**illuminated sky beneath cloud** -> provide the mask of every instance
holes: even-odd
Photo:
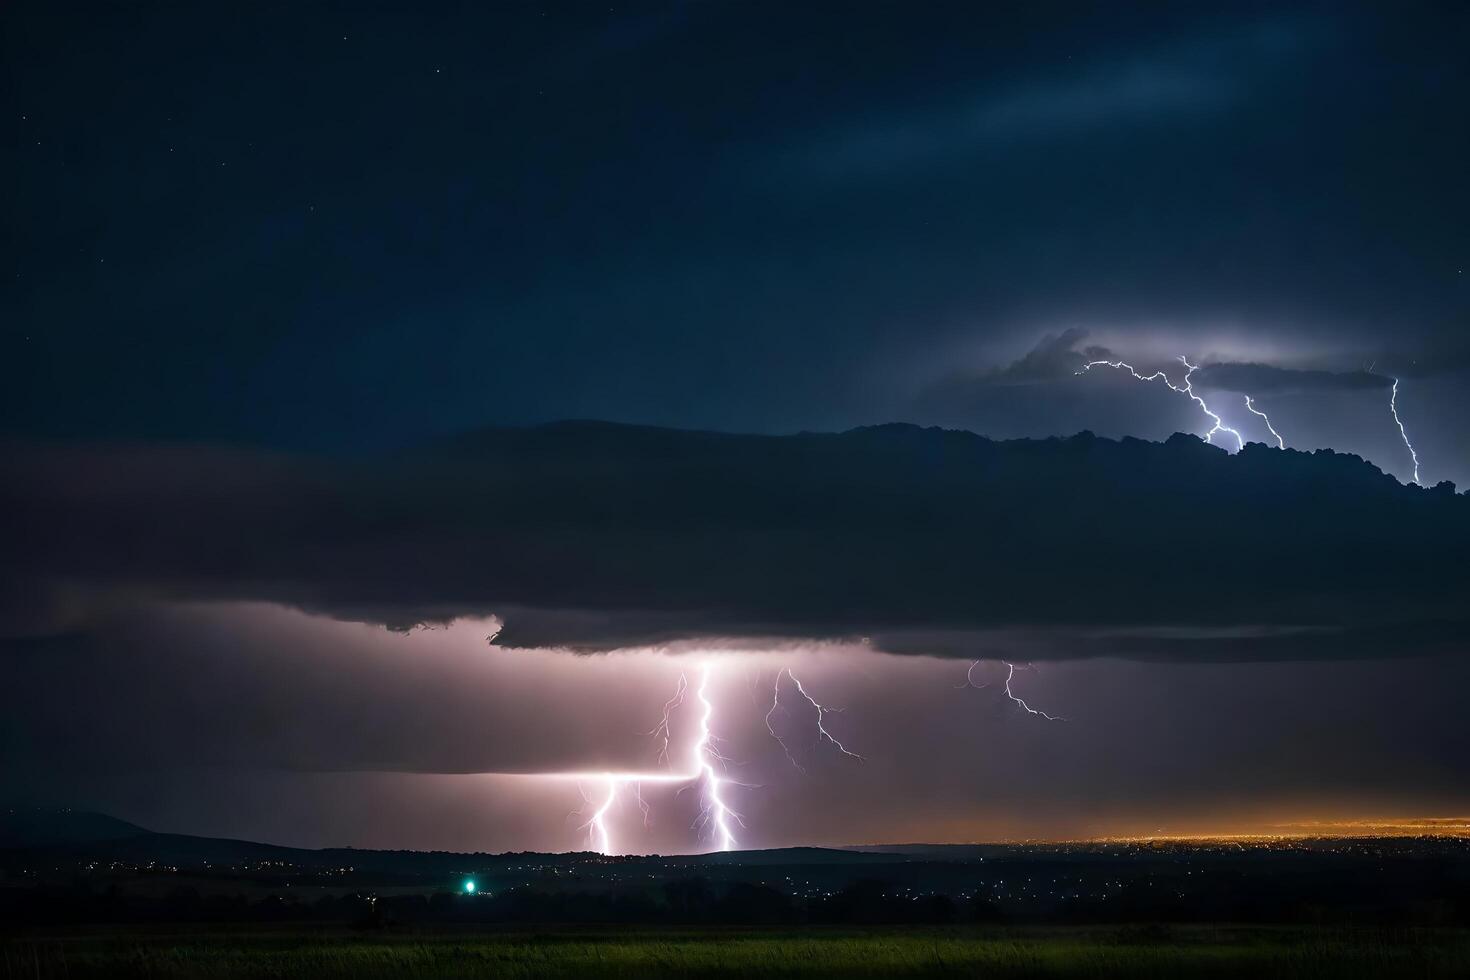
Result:
[[[304,844],[473,849],[576,849],[586,844],[578,785],[526,772],[658,770],[656,742],[649,734],[681,673],[712,663],[716,726],[739,786],[728,794],[748,825],[738,836],[751,846],[1269,829],[1291,821],[1464,812],[1467,738],[1455,706],[1470,669],[1461,658],[1304,664],[1159,666],[1107,659],[1042,665],[1017,672],[1014,688],[1032,705],[1069,720],[1053,723],[1025,714],[1005,698],[1000,660],[979,664],[965,688],[966,661],[884,655],[836,644],[759,653],[634,651],[596,656],[490,647],[483,621],[402,635],[272,607],[228,604],[147,610],[114,623],[106,641],[8,656],[7,669],[20,696],[6,718],[2,765],[9,785],[27,784],[44,801],[101,806],[151,827]],[[673,786],[647,785],[652,821],[647,829],[629,798],[612,815],[627,850],[677,852],[709,846],[692,828],[694,800]],[[842,709],[825,722],[863,761],[820,747],[795,701],[782,729],[806,773],[795,769],[765,729],[775,671],[789,666],[816,698]],[[674,746],[687,745],[693,721],[676,713]],[[583,788],[600,800],[601,787],[590,779]],[[66,699],[40,696],[64,687]]]

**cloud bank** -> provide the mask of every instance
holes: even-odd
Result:
[[[1393,385],[1393,375],[1368,369],[1345,371],[1288,367],[1245,361],[1221,361],[1201,364],[1191,378],[1198,387],[1262,396],[1306,392],[1387,390]],[[1029,351],[1012,362],[975,374],[951,377],[936,387],[941,389],[978,386],[1037,383],[1069,379],[1091,361],[1132,360],[1103,345],[1083,343],[1091,334],[1086,328],[1075,327],[1044,335]],[[1175,359],[1163,365],[1165,372],[1180,381],[1183,369]],[[1143,373],[1151,373],[1158,366],[1146,361],[1133,361]],[[1384,358],[1384,363],[1408,363],[1408,358]]]
[[[1073,376],[1090,361],[1116,358],[1114,352],[1101,345],[1078,346],[1089,336],[1089,330],[1073,327],[1054,334],[1047,334],[1029,351],[1017,360],[984,374],[978,381],[988,384],[1022,384],[1048,381]]]
[[[404,453],[345,459],[277,456],[190,447],[12,449],[3,468],[0,529],[9,543],[0,567],[9,633],[68,629],[93,609],[148,598],[274,601],[337,617],[399,627],[472,615],[502,619],[501,644],[599,649],[700,637],[868,637],[881,648],[964,656],[1002,636],[1026,645],[1030,658],[1105,654],[1163,659],[1269,659],[1406,654],[1457,649],[1465,632],[1470,503],[1449,490],[1405,487],[1355,456],[1249,447],[1234,457],[1183,434],[1162,443],[1092,437],[996,442],[968,433],[899,425],[784,437],[733,435],[568,422],[531,429],[496,429]]]
[[[1231,362],[1203,365],[1193,376],[1193,382],[1201,387],[1238,392],[1255,396],[1307,392],[1381,390],[1387,392],[1392,386],[1394,378],[1366,370],[1339,372],[1321,370],[1285,368],[1256,363]]]

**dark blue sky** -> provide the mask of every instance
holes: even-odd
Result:
[[[1048,333],[1079,326],[1121,355],[1164,363],[1175,354],[1340,370],[1459,357],[1470,303],[1467,170],[1470,18],[1463,5],[1224,5],[730,4],[572,5],[515,3],[412,10],[390,6],[135,7],[10,4],[3,16],[5,220],[3,254],[4,432],[28,436],[185,437],[316,448],[372,448],[476,426],[581,417],[774,433],[900,419],[957,425],[1000,436],[1094,429],[1157,436],[1180,427],[1117,392],[1035,391],[936,403],[934,388],[1013,360]],[[1328,432],[1318,401],[1286,409],[1301,445],[1336,444],[1395,468],[1393,441]],[[1470,456],[1434,395],[1411,407],[1430,459]]]

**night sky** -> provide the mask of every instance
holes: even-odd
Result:
[[[1470,485],[1470,9],[1463,4],[861,4],[81,5],[21,2],[0,9],[0,194],[0,688],[0,803],[99,809],[156,829],[318,845],[563,850],[586,845],[579,786],[544,772],[655,771],[661,706],[707,666],[745,846],[1262,829],[1303,822],[1453,815],[1470,805],[1470,735],[1464,725],[1470,502],[1440,481]],[[711,846],[690,828],[692,796],[650,787],[655,822],[619,815],[625,849],[679,851]],[[677,753],[694,731],[687,705],[673,717]]]

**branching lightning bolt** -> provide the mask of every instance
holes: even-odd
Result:
[[[1223,431],[1236,438],[1237,450],[1243,449],[1245,440],[1239,431],[1225,424],[1219,415],[1213,411],[1192,387],[1191,376],[1199,367],[1181,355],[1178,360],[1187,368],[1182,385],[1175,385],[1162,369],[1149,375],[1140,374],[1133,366],[1121,360],[1098,359],[1087,362],[1073,374],[1082,375],[1099,366],[1126,371],[1136,380],[1143,382],[1160,381],[1171,390],[1189,397],[1212,422],[1212,426],[1204,435],[1206,442],[1213,443],[1214,434]],[[1412,461],[1412,483],[1422,486],[1417,453],[1409,438],[1405,427],[1398,413],[1396,404],[1399,379],[1393,378],[1391,387],[1390,412]],[[1276,429],[1267,415],[1256,406],[1251,396],[1245,395],[1245,404],[1248,411],[1261,418],[1280,449],[1285,449],[1284,439]],[[1376,366],[1376,361],[1366,369],[1371,373]]]
[[[1396,398],[1399,381],[1396,377],[1392,384],[1390,406],[1392,416],[1400,432],[1403,441],[1410,454],[1413,465],[1413,471],[1412,482],[1417,485],[1421,485],[1419,473],[1419,461],[1396,409]]]
[[[635,798],[638,807],[642,815],[643,825],[645,829],[649,827],[651,815],[651,809],[648,803],[643,799],[641,791],[642,781],[640,780],[634,783]]]
[[[696,697],[700,707],[697,736],[691,748],[689,771],[579,773],[575,772],[538,774],[545,778],[575,780],[585,806],[576,813],[585,813],[588,806],[594,809],[580,828],[587,831],[589,845],[598,852],[610,855],[619,853],[611,825],[611,817],[625,785],[632,784],[636,803],[647,827],[651,811],[642,794],[643,783],[681,784],[698,786],[701,792],[700,812],[695,822],[695,828],[712,827],[712,837],[719,850],[728,851],[736,846],[733,826],[745,827],[742,818],[724,799],[723,791],[729,784],[743,785],[721,773],[731,762],[718,748],[719,738],[713,732],[714,705],[707,692],[712,668],[707,664],[702,667]],[[671,719],[674,711],[685,703],[689,688],[687,676],[681,673],[674,695],[664,705],[660,722],[650,734],[660,741],[660,762],[668,763],[671,743]],[[606,788],[600,801],[594,800],[583,785],[594,781]]]
[[[765,723],[769,733],[781,746],[791,764],[799,771],[805,774],[806,770],[793,754],[787,742],[776,730],[772,722],[773,715],[778,711],[789,714],[780,704],[780,683],[784,668],[777,672],[775,683],[773,687],[773,698],[771,707],[765,716]]]
[[[687,676],[681,673],[677,684],[675,693],[669,700],[664,703],[660,723],[648,734],[662,741],[658,755],[658,763],[665,765],[669,764],[670,739],[671,735],[670,721],[672,713],[684,703],[687,687]]]
[[[816,717],[818,736],[818,744],[823,738],[837,748],[842,754],[861,761],[863,757],[849,750],[825,728],[822,720],[825,714],[832,712],[840,712],[841,709],[825,707],[810,696],[805,690],[801,682],[788,668],[785,672],[795,685],[799,694],[818,712]]]
[[[1005,682],[1005,692],[1007,697],[1031,715],[1041,717],[1049,721],[1065,721],[1065,719],[1058,716],[1054,716],[1038,709],[1032,708],[1026,701],[1015,694],[1012,689],[1011,683],[1016,671],[1014,664],[1002,660],[1008,669],[1008,673]]]
[[[1044,711],[1033,708],[1023,699],[1014,693],[1011,684],[1017,670],[1013,663],[1006,661],[1001,661],[1007,668],[1007,674],[1004,685],[1004,692],[1008,699],[1017,705],[1029,714],[1043,718],[1049,721],[1065,721],[1066,719],[1059,716],[1054,716]],[[982,689],[989,688],[989,684],[976,684],[973,679],[973,673],[975,669],[983,661],[979,660],[974,660],[969,663],[963,683],[954,686],[958,689],[964,689],[969,688]]]
[[[714,831],[714,839],[720,851],[732,851],[736,842],[730,825],[732,821],[744,827],[743,821],[725,802],[721,794],[722,787],[727,781],[715,767],[714,761],[726,762],[715,746],[716,740],[710,729],[715,707],[706,694],[711,667],[707,664],[701,668],[700,683],[695,695],[701,707],[698,736],[692,748],[691,759],[696,773],[702,780],[704,788],[703,804],[697,826],[712,824]]]
[[[800,681],[788,668],[783,668],[777,673],[773,691],[772,706],[764,718],[768,731],[782,747],[792,765],[803,773],[807,772],[793,754],[786,740],[776,731],[771,719],[777,710],[789,716],[789,712],[781,703],[781,680],[783,675],[789,678],[799,694],[816,712],[816,742],[818,746],[825,740],[844,755],[863,762],[864,757],[850,750],[825,727],[823,719],[827,713],[840,713],[840,709],[827,707],[818,702],[807,693]]]
[[[1088,362],[1075,374],[1079,375],[1087,373],[1096,366],[1105,366],[1118,370],[1126,370],[1134,379],[1145,382],[1161,381],[1171,390],[1187,396],[1199,406],[1203,413],[1212,420],[1212,427],[1204,436],[1206,442],[1213,443],[1213,437],[1218,432],[1227,432],[1237,440],[1237,450],[1243,448],[1244,440],[1240,432],[1224,424],[1220,416],[1211,410],[1201,396],[1193,390],[1191,380],[1192,373],[1198,369],[1198,365],[1192,364],[1182,354],[1179,359],[1187,369],[1182,386],[1175,385],[1162,370],[1147,376],[1142,375],[1132,366],[1122,361],[1095,360]]]
[[[607,816],[616,801],[619,787],[619,780],[609,774],[605,779],[606,787],[606,795],[604,800],[584,826],[588,830],[591,846],[601,853],[610,855],[615,853],[607,820]],[[578,787],[585,801],[590,805],[591,801],[579,783]]]
[[[649,824],[651,809],[641,793],[643,783],[680,784],[679,793],[694,787],[700,794],[699,811],[693,825],[696,830],[707,830],[716,850],[727,851],[737,848],[736,829],[745,827],[744,820],[725,798],[730,785],[748,786],[726,775],[730,766],[738,764],[724,754],[714,727],[715,706],[709,691],[714,668],[707,662],[700,667],[697,686],[691,690],[698,709],[696,735],[689,749],[687,770],[673,769],[673,720],[675,712],[690,700],[691,686],[686,673],[680,675],[673,695],[663,705],[659,722],[649,733],[659,746],[659,763],[670,768],[652,772],[585,772],[541,773],[544,778],[575,780],[585,805],[575,813],[590,814],[580,827],[587,832],[589,846],[605,855],[619,853],[611,821],[625,786],[631,784],[645,826]],[[864,757],[848,749],[823,723],[827,713],[840,711],[815,701],[788,667],[777,672],[774,700],[766,716],[767,728],[799,770],[805,772],[771,721],[775,712],[789,713],[780,700],[783,675],[816,715],[815,744],[829,743],[845,756],[860,760]],[[585,783],[599,784],[605,791],[596,798],[585,789]]]
[[[1252,396],[1246,395],[1245,402],[1247,409],[1254,414],[1262,418],[1270,434],[1277,440],[1278,448],[1285,449],[1284,441],[1280,434],[1275,430],[1268,416],[1263,412],[1256,408],[1251,397]]]

